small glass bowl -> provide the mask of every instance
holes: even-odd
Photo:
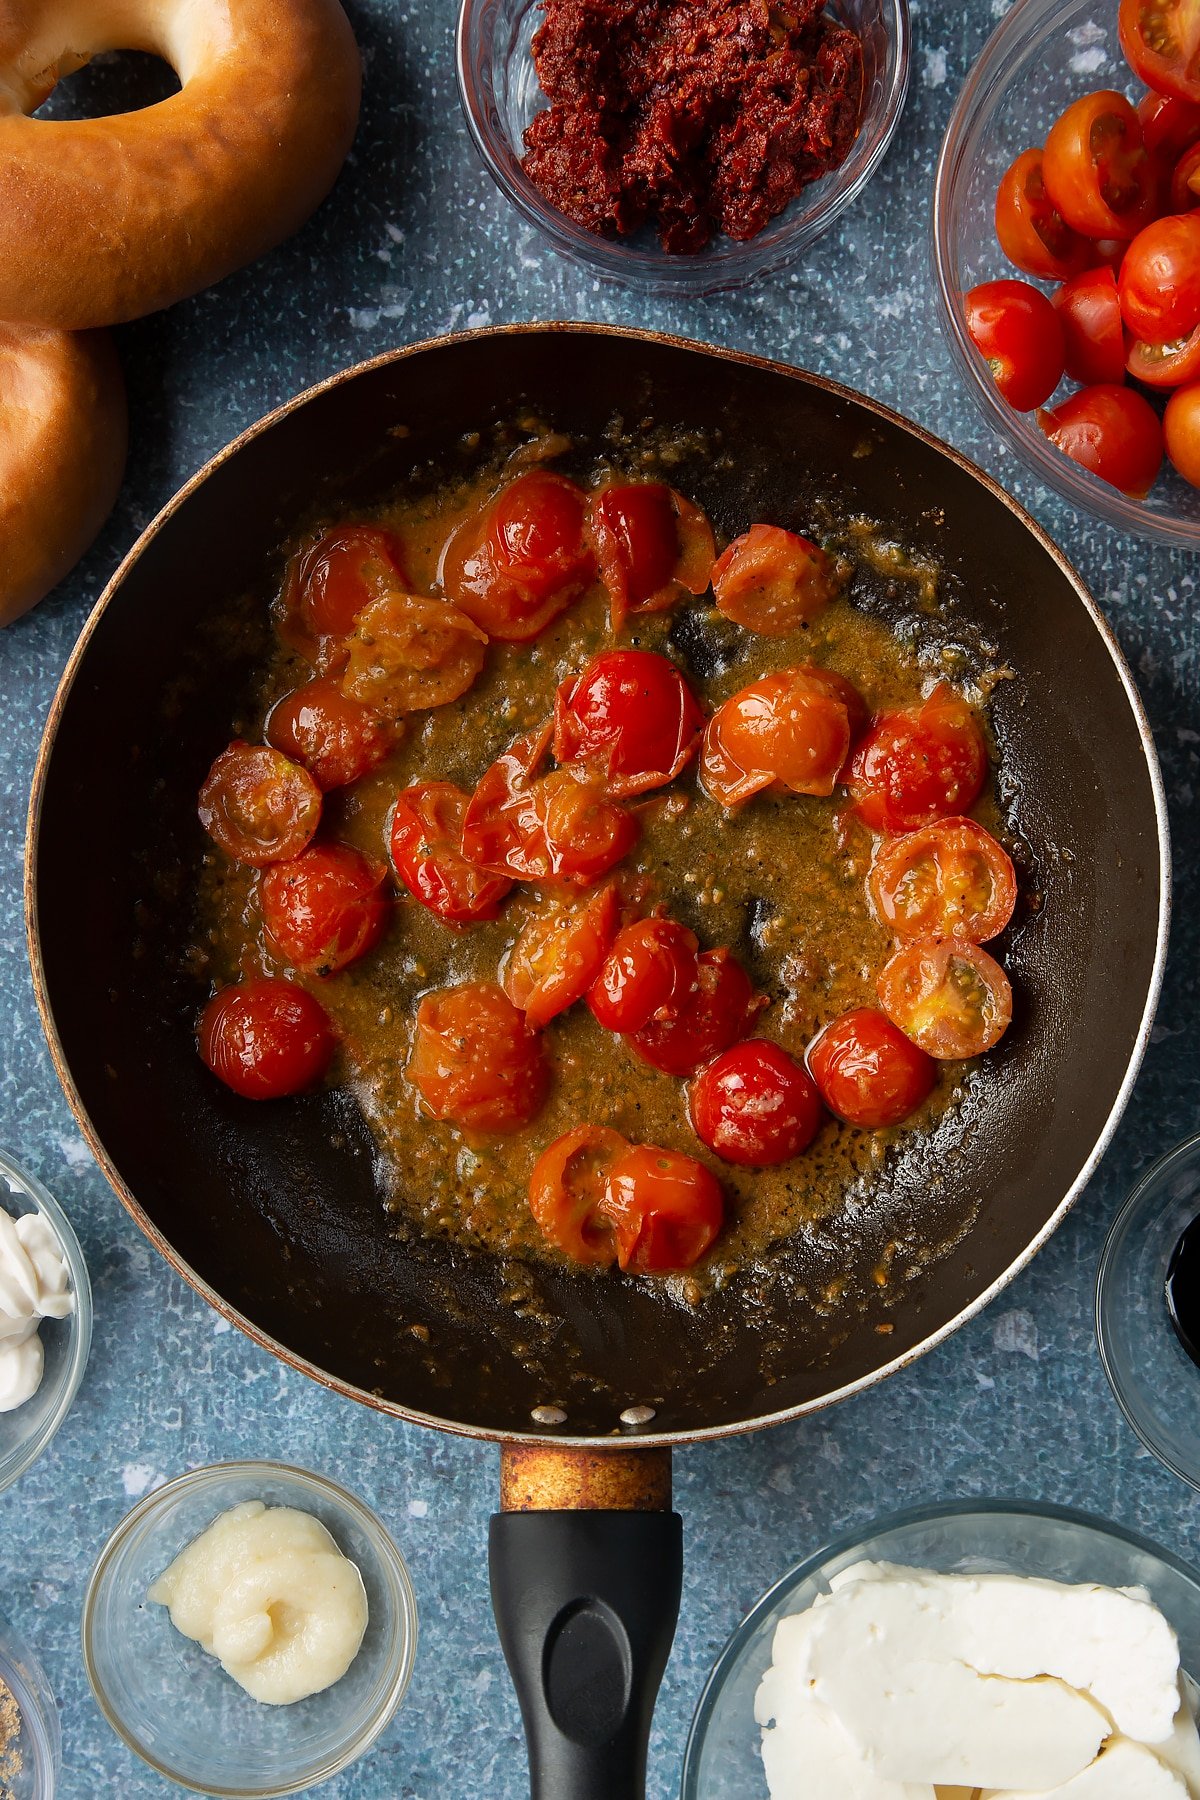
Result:
[[[9,1689],[20,1715],[20,1728],[15,1741],[0,1756],[0,1783],[5,1781],[5,1755],[15,1753],[21,1767],[0,1790],[14,1800],[53,1800],[61,1764],[61,1737],[57,1706],[45,1675],[34,1653],[0,1614],[0,1679]]]
[[[1180,1234],[1200,1213],[1200,1132],[1155,1162],[1139,1181],[1110,1228],[1102,1254],[1097,1281],[1096,1326],[1102,1363],[1116,1398],[1128,1422],[1147,1448],[1174,1473],[1200,1490],[1200,1371],[1182,1346],[1169,1315],[1164,1291],[1168,1267]]]
[[[1124,495],[1057,451],[1040,430],[1034,413],[1018,413],[1003,400],[967,332],[961,296],[980,282],[1000,278],[1029,279],[1007,262],[995,236],[994,205],[1001,176],[1020,152],[1043,143],[1051,124],[1074,98],[1101,88],[1116,88],[1136,96],[1142,91],[1121,54],[1117,33],[1117,5],[1108,0],[1098,8],[1091,0],[1017,0],[986,44],[958,97],[942,145],[934,182],[933,248],[939,309],[952,357],[986,421],[1033,473],[1079,507],[1125,530],[1162,542],[1192,548],[1200,544],[1200,494],[1165,465],[1150,495],[1142,501]]]
[[[271,1462],[222,1463],[188,1472],[147,1497],[122,1520],[99,1556],[85,1597],[82,1622],[84,1663],[99,1705],[117,1734],[160,1775],[207,1795],[249,1800],[298,1792],[331,1777],[362,1755],[386,1727],[404,1697],[414,1662],[417,1632],[416,1604],[406,1565],[385,1527],[361,1501],[321,1475]],[[362,1573],[370,1615],[361,1650],[340,1682],[304,1701],[277,1707],[257,1703],[224,1672],[217,1660],[176,1630],[165,1607],[147,1601],[147,1590],[180,1551],[229,1508],[249,1500],[304,1510],[318,1518]]]
[[[521,165],[524,130],[545,102],[533,64],[531,42],[538,25],[539,0],[462,0],[457,33],[457,61],[460,97],[467,125],[485,166],[505,196],[557,251],[603,276],[655,294],[705,294],[745,284],[790,262],[820,236],[861,192],[884,157],[901,116],[909,80],[910,46],[908,0],[833,0],[829,13],[856,31],[862,41],[864,61],[863,113],[858,134],[843,164],[807,188],[755,238],[743,243],[719,236],[696,255],[675,255],[663,251],[651,227],[627,239],[607,239],[583,228],[550,204],[528,178]]]
[[[45,1361],[43,1377],[36,1395],[12,1412],[0,1413],[0,1493],[18,1479],[47,1447],[70,1410],[87,1365],[92,1333],[92,1298],[89,1278],[81,1247],[69,1220],[42,1183],[0,1152],[0,1205],[13,1217],[40,1211],[56,1231],[68,1268],[70,1288],[75,1298],[74,1310],[63,1320],[43,1320],[40,1329]]]
[[[1200,1573],[1136,1534],[1071,1509],[996,1500],[964,1506],[953,1503],[904,1512],[882,1521],[863,1535],[846,1536],[798,1565],[761,1599],[729,1639],[707,1681],[689,1735],[682,1781],[682,1800],[767,1800],[767,1785],[759,1748],[762,1734],[754,1716],[754,1699],[760,1680],[771,1662],[774,1631],[782,1617],[803,1611],[828,1590],[831,1576],[856,1562],[870,1560],[953,1573],[1005,1572],[1076,1583],[1145,1587],[1178,1635],[1182,1664],[1190,1672],[1200,1671]]]

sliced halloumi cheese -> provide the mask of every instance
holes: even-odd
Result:
[[[981,1800],[1185,1800],[1189,1790],[1183,1780],[1165,1765],[1152,1749],[1118,1736],[1110,1740],[1101,1755],[1086,1769],[1067,1782],[1051,1789],[1037,1791],[984,1788]]]
[[[755,1700],[756,1717],[763,1726],[762,1755],[772,1800],[889,1800],[937,1800],[932,1785],[894,1782],[872,1769],[832,1712],[818,1701],[793,1690],[775,1667],[763,1677]]]

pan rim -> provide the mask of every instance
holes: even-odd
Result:
[[[987,472],[930,431],[881,402],[828,377],[775,360],[666,332],[576,320],[517,322],[428,338],[390,350],[328,376],[263,415],[221,448],[185,482],[141,532],[108,581],[84,623],[56,687],[37,752],[27,816],[23,890],[26,937],[38,1013],[56,1073],[77,1124],[100,1169],[129,1216],[170,1267],[231,1325],[290,1367],[335,1392],[403,1421],[482,1441],[561,1445],[572,1448],[659,1448],[713,1441],[767,1428],[818,1412],[875,1386],[918,1360],[983,1311],[1029,1264],[1061,1224],[1107,1152],[1140,1073],[1163,983],[1172,907],[1171,844],[1165,789],[1150,723],[1127,660],[1111,626],[1076,569],[1043,527]],[[91,639],[135,564],[197,489],[247,445],[326,392],[377,369],[458,344],[548,333],[605,337],[668,347],[787,377],[866,410],[941,455],[1002,503],[1054,561],[1085,609],[1114,666],[1134,718],[1152,790],[1158,850],[1159,895],[1153,965],[1139,1027],[1120,1087],[1090,1152],[1049,1218],[1008,1267],[980,1294],[928,1336],[888,1362],[834,1390],[780,1410],[722,1424],[672,1432],[637,1429],[601,1435],[574,1434],[556,1429],[509,1431],[449,1419],[392,1401],[336,1376],[288,1348],[222,1298],[176,1251],[129,1189],[95,1129],[68,1067],[50,1001],[39,940],[37,851],[47,774],[62,717]]]

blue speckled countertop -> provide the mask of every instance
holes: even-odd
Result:
[[[32,616],[0,636],[0,1143],[44,1179],[74,1218],[91,1266],[98,1316],[91,1365],[75,1409],[46,1457],[0,1501],[0,1603],[40,1652],[62,1708],[65,1800],[146,1799],[172,1791],[120,1746],[96,1711],[80,1664],[77,1627],[83,1589],[98,1545],[133,1500],[186,1466],[233,1454],[277,1456],[341,1475],[388,1518],[412,1568],[421,1616],[420,1660],[407,1703],[372,1755],[324,1789],[332,1800],[514,1798],[527,1791],[518,1717],[490,1619],[484,1545],[499,1459],[494,1448],[403,1427],[311,1385],[241,1338],[180,1283],[140,1237],[93,1166],[54,1078],[33,1005],[20,908],[25,803],[40,729],[73,639],[119,556],[180,483],[243,425],[332,370],[412,339],[490,322],[568,316],[651,325],[769,354],[843,379],[907,412],[976,458],[1014,489],[1077,563],[1113,622],[1144,693],[1166,775],[1175,841],[1178,911],[1162,1006],[1143,1073],[1111,1152],[1064,1228],[992,1309],[906,1373],[837,1409],[780,1430],[679,1454],[676,1477],[688,1557],[682,1616],[653,1731],[652,1800],[675,1794],[687,1725],[706,1670],[729,1632],[765,1585],[832,1534],[906,1502],[997,1493],[1076,1503],[1139,1527],[1175,1551],[1200,1559],[1196,1496],[1142,1453],[1109,1395],[1093,1344],[1092,1291],[1102,1234],[1139,1168],[1200,1123],[1197,795],[1200,784],[1200,619],[1195,561],[1127,541],[1032,485],[985,432],[953,374],[935,322],[927,247],[932,166],[953,95],[1007,0],[918,0],[910,104],[886,165],[866,194],[801,267],[734,297],[668,304],[634,298],[547,257],[493,189],[468,143],[454,92],[451,0],[353,0],[350,10],[367,55],[367,105],[354,157],[332,199],[293,243],[211,293],[119,334],[131,389],[133,453],[120,508],[83,568]]]

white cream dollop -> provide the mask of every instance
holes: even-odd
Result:
[[[360,1572],[318,1520],[299,1510],[250,1501],[232,1507],[182,1550],[148,1590],[149,1600],[167,1607],[176,1630],[200,1643],[255,1700],[272,1705],[290,1704],[330,1687],[346,1673],[360,1648],[368,1617],[367,1599]]]
[[[12,1411],[33,1397],[41,1383],[45,1356],[38,1332],[42,1320],[66,1318],[74,1308],[74,1297],[69,1288],[69,1271],[55,1229],[41,1213],[33,1212],[14,1217],[0,1206],[0,1413]]]

